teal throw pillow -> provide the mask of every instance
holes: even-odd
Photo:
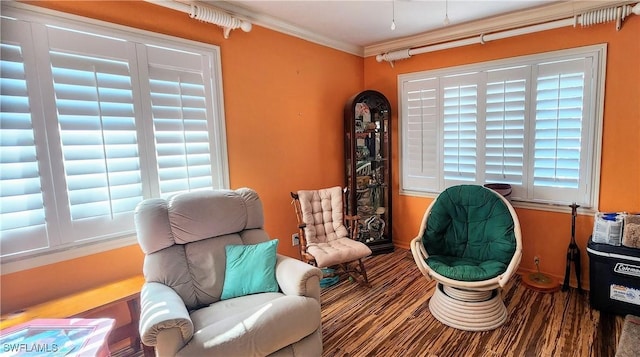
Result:
[[[280,290],[276,280],[275,274],[276,256],[278,240],[276,239],[261,243],[252,245],[229,245],[225,247],[226,251],[226,265],[225,278],[222,293],[220,299],[223,300],[251,294],[267,292],[276,292]]]

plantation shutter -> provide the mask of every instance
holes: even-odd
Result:
[[[583,142],[583,122],[586,115],[585,100],[585,89],[590,87],[591,72],[585,69],[591,67],[592,58],[581,58],[564,61],[545,63],[537,66],[537,80],[535,96],[535,123],[533,157],[533,183],[534,197],[543,200],[562,200],[570,202],[578,197],[584,197],[585,184],[586,177],[581,177],[581,166],[585,164],[582,150]]]
[[[397,87],[402,88],[400,102],[402,155],[400,159],[402,169],[401,192],[440,192],[451,185],[464,184],[508,183],[512,186],[512,200],[539,204],[567,205],[575,202],[586,208],[595,208],[597,201],[603,95],[606,45],[595,45],[586,47],[450,68],[400,75]]]
[[[442,78],[441,83],[442,92],[443,144],[444,187],[464,183],[472,183],[477,180],[478,134],[478,74],[469,74]]]
[[[485,182],[511,184],[513,188],[513,197],[523,197],[527,193],[523,186],[524,175],[525,121],[525,116],[528,109],[526,103],[528,79],[530,70],[529,66],[522,67],[487,71],[487,78],[485,104]]]
[[[22,22],[2,19],[2,40],[0,44],[0,206],[0,250],[3,257],[17,253],[45,248],[49,247],[49,237],[45,209],[44,196],[42,187],[38,148],[36,142],[35,121],[31,110],[38,105],[32,86],[36,87],[30,79],[25,62],[31,60],[23,53],[30,50],[29,43],[25,39],[30,39],[30,27]]]
[[[149,77],[150,95],[160,193],[162,197],[178,192],[216,187],[220,187],[220,182],[213,177],[210,140],[213,136],[211,127],[213,111],[212,105],[210,64],[208,57],[199,54],[147,46],[146,51],[149,63],[148,73]]]
[[[133,213],[137,204],[143,200],[142,178],[139,159],[132,77],[130,55],[136,51],[126,41],[57,28],[48,28],[49,50],[53,88],[58,121],[68,205],[68,218],[71,222],[70,231],[65,232],[64,239],[76,241],[90,237],[114,235],[133,230]]]
[[[145,198],[167,196],[174,192],[206,188],[228,188],[228,178],[219,47],[165,37],[159,37],[109,26],[91,24],[27,10],[3,7],[0,44],[0,257],[8,262],[68,250],[73,255],[109,249],[133,242],[135,208]]]
[[[422,80],[410,81],[403,84],[404,101],[402,130],[403,146],[403,186],[407,189],[421,189],[434,192],[438,191],[440,165],[439,152],[439,137],[438,92],[438,80],[433,78]]]

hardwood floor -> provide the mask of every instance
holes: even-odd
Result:
[[[428,302],[435,286],[434,282],[428,282],[417,269],[409,251],[397,250],[392,253],[370,257],[364,260],[372,288],[345,281],[322,291],[322,312],[324,356],[547,356],[614,356],[624,318],[592,310],[589,305],[588,293],[578,293],[577,289],[549,294],[537,292],[525,287],[517,276],[508,283],[503,292],[503,297],[509,313],[509,318],[503,326],[493,331],[481,332],[466,332],[447,327],[435,319],[429,312]]]

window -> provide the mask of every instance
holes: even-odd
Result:
[[[0,70],[0,206],[1,252],[3,261],[54,251],[89,242],[95,242],[131,235],[134,230],[133,216],[136,205],[145,198],[166,197],[176,192],[228,187],[223,114],[221,108],[218,48],[117,30],[19,10],[6,11],[3,7]]]
[[[599,45],[575,49],[399,76],[401,131],[401,191],[411,194],[437,193],[452,185],[463,184],[507,183],[513,186],[512,200],[530,203],[565,205],[575,202],[586,208],[597,208],[600,136],[602,117],[604,68],[606,45]]]

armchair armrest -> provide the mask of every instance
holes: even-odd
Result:
[[[422,274],[426,277],[428,281],[432,281],[431,280],[430,272],[431,270],[428,266],[425,261],[428,257],[426,250],[422,244],[421,236],[417,236],[410,242],[410,246],[412,254],[418,268]]]
[[[179,295],[172,289],[164,284],[153,282],[148,282],[143,285],[141,292],[141,312],[139,330],[142,342],[148,346],[158,346],[158,335],[164,331],[176,328],[180,330],[183,344],[193,336],[194,331],[194,327],[187,309]]]
[[[307,261],[311,261],[315,260],[315,258],[307,252],[307,242],[305,233],[306,223],[301,223],[298,225],[299,231],[299,251],[302,259],[306,260]]]
[[[318,268],[292,258],[278,254],[276,265],[276,279],[283,293],[287,295],[296,295],[310,297],[320,301],[320,287],[319,283],[323,276],[322,271]]]
[[[511,277],[515,272],[521,260],[522,254],[521,249],[518,248],[514,254],[514,255],[510,263],[507,268],[507,269],[499,278],[498,285],[499,283],[500,288],[504,288],[504,287]]]
[[[349,233],[349,237],[353,240],[357,240],[359,228],[359,221],[360,217],[357,215],[345,215],[344,218],[345,224]]]

